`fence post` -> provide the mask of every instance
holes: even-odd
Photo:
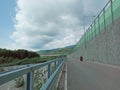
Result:
[[[88,30],[86,33],[86,46],[87,48],[88,38]]]
[[[100,16],[98,14],[98,22],[99,34],[100,32]]]
[[[89,28],[89,42],[91,39],[91,25]]]
[[[88,27],[88,42],[89,44],[90,36],[90,29]]]
[[[91,25],[91,41],[93,38],[93,34],[92,27],[92,23]]]
[[[111,4],[111,12],[112,22],[114,25],[114,20],[113,9],[113,2],[114,1],[110,0]]]
[[[105,7],[103,10],[104,21],[105,31],[106,29],[106,25],[105,14]]]
[[[86,49],[86,33],[85,31],[84,36],[85,47]]]
[[[33,81],[34,76],[33,75],[33,71],[31,71],[31,72],[27,74],[27,82],[26,86],[27,84],[26,88],[28,89],[25,90],[34,90],[33,86],[34,82],[33,84],[34,79]]]
[[[95,36],[93,37],[96,37],[96,25],[94,20],[94,32]]]

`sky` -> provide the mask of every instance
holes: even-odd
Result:
[[[0,0],[0,48],[15,49],[19,49],[38,50],[45,50],[50,49],[63,47],[76,44],[82,36],[84,32],[84,27],[87,28],[91,23],[94,19],[94,18],[90,16],[97,16],[99,12],[100,12],[107,2],[109,0]]]

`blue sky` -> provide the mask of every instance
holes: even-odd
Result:
[[[15,49],[22,48],[32,50],[36,50],[51,49],[55,48],[64,47],[70,45],[76,44],[79,39],[80,39],[84,32],[83,27],[83,23],[86,23],[86,29],[94,18],[86,18],[84,22],[82,17],[87,16],[97,16],[98,14],[101,10],[108,0],[0,0],[0,48],[4,48]]]
[[[12,43],[12,39],[11,41],[10,36],[14,30],[14,25],[13,27],[14,23],[15,11],[15,7],[16,3],[15,0],[0,0],[0,47],[4,47],[5,49],[4,45],[5,46],[8,44]]]

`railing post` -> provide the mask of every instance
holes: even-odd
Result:
[[[51,73],[51,64],[49,62],[48,67],[48,79],[50,77]]]
[[[26,74],[23,76],[24,80],[24,90],[27,90],[27,74]]]
[[[58,60],[58,67],[60,63],[60,60]]]
[[[54,63],[55,71],[57,67],[56,61]]]
[[[27,74],[27,85],[26,83],[27,87],[26,85],[26,90],[34,90],[33,85],[34,87],[33,83],[34,85],[33,81],[34,83],[33,77],[34,79],[33,72],[32,70],[31,72]]]

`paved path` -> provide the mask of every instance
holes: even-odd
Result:
[[[81,62],[77,59],[72,58],[68,58],[67,64],[68,70],[68,90],[120,90],[120,68],[112,67],[107,65],[94,63],[88,62],[84,62],[86,61]]]

